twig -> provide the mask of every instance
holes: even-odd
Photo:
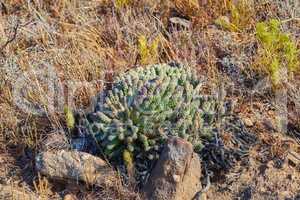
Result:
[[[297,18],[291,18],[284,20],[280,21],[283,23],[289,22],[295,20],[296,21],[300,21],[300,18],[296,17]]]
[[[15,27],[13,29],[13,36],[6,41],[5,44],[1,46],[0,51],[3,55],[3,51],[7,46],[7,45],[15,40],[18,32],[19,26],[20,28],[20,23],[17,23]]]
[[[206,184],[205,188],[204,188],[198,192],[196,194],[193,198],[193,200],[202,200],[202,194],[206,193],[209,189],[211,187],[211,183],[210,179],[212,175],[212,172],[208,172],[207,176],[206,177]]]
[[[0,2],[1,8],[1,9],[3,12],[3,14],[7,15],[8,13],[7,8],[3,2]]]
[[[15,40],[17,36],[18,32],[21,27],[25,27],[26,26],[32,22],[32,20],[31,20],[27,22],[26,23],[21,25],[19,22],[15,25],[13,29],[13,33],[12,37],[8,39],[5,43],[5,44],[0,47],[0,54],[4,55],[4,50],[8,45],[9,44]]]

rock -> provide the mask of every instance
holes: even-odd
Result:
[[[72,151],[59,150],[57,151],[49,151],[41,153],[36,157],[36,167],[37,171],[46,176],[52,179],[57,180],[76,182],[79,181],[83,181],[89,185],[103,185],[101,184],[109,185],[113,185],[114,181],[117,179],[114,172],[111,167],[106,164],[106,162],[99,158],[87,153],[82,152]]]
[[[142,192],[146,199],[153,200],[191,200],[201,189],[201,184],[200,180],[201,174],[201,167],[200,160],[197,154],[193,153],[193,146],[188,142],[182,139],[175,137],[173,137],[168,140],[168,142],[164,148],[159,160],[158,160],[156,165],[151,174],[149,180],[144,187]]]
[[[172,24],[175,25],[179,25],[187,29],[189,29],[191,26],[191,22],[188,20],[178,17],[173,17],[169,19]]]
[[[254,124],[252,120],[253,119],[248,118],[244,118],[243,120],[246,126],[248,127],[252,127]]]
[[[10,185],[1,185],[0,183],[0,199],[5,199],[26,200],[35,200],[39,199],[33,192],[29,191],[28,191],[24,188],[20,188],[16,186],[17,187]]]
[[[77,200],[77,199],[74,195],[68,194],[64,196],[64,200]]]

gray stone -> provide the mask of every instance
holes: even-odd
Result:
[[[36,157],[36,167],[37,171],[46,176],[52,179],[56,180],[69,181],[73,182],[82,181],[90,185],[101,185],[103,184],[108,185],[112,185],[116,179],[115,173],[111,167],[107,165],[107,163],[101,159],[90,154],[82,152],[72,151],[59,150],[57,151],[49,151],[41,153]]]
[[[189,200],[193,199],[196,194],[202,189],[200,180],[201,176],[201,165],[200,160],[197,154],[193,153],[193,146],[188,142],[180,138],[172,137],[168,141],[162,152],[161,156],[152,172],[148,182],[144,187],[142,191],[145,199],[154,200]]]
[[[253,120],[250,118],[247,117],[243,119],[244,123],[247,127],[252,127],[254,124]]]
[[[178,17],[173,17],[169,19],[171,23],[175,25],[179,25],[185,28],[189,29],[191,26],[191,22],[188,20]]]

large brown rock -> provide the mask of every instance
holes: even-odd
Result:
[[[104,184],[109,185],[113,184],[116,179],[115,173],[111,167],[107,165],[107,163],[101,159],[90,154],[82,152],[72,151],[58,150],[56,151],[49,151],[41,153],[36,157],[36,169],[42,174],[52,179],[56,180],[69,181],[73,182],[82,181],[90,185],[100,185]]]
[[[201,165],[200,160],[197,154],[193,153],[193,146],[188,142],[182,139],[175,137],[171,137],[168,141],[162,152],[161,156],[152,172],[148,182],[147,183],[144,188],[143,191],[145,198],[151,200],[189,200],[193,199],[196,194],[202,189],[200,180],[201,176]]]

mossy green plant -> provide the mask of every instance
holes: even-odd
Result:
[[[212,97],[201,95],[201,84],[197,77],[196,73],[187,67],[181,66],[171,66],[167,64],[161,64],[157,65],[150,65],[144,68],[141,67],[132,69],[125,73],[118,76],[111,89],[105,90],[103,94],[105,97],[103,101],[98,101],[94,111],[85,118],[80,120],[80,125],[86,127],[88,133],[92,134],[103,149],[104,154],[110,159],[119,161],[121,157],[129,158],[129,151],[133,159],[153,160],[158,158],[161,148],[168,136],[178,136],[189,141],[199,150],[202,145],[202,140],[211,138],[213,135],[213,123],[216,119],[215,115],[216,105],[215,101]]]
[[[260,54],[260,59],[259,66],[270,75],[272,83],[275,87],[281,83],[283,75],[282,72],[285,70],[290,74],[296,71],[299,67],[299,61],[298,57],[299,51],[295,43],[288,34],[281,31],[281,21],[274,19],[272,19],[266,22],[257,23],[256,28],[256,35],[262,47]]]

